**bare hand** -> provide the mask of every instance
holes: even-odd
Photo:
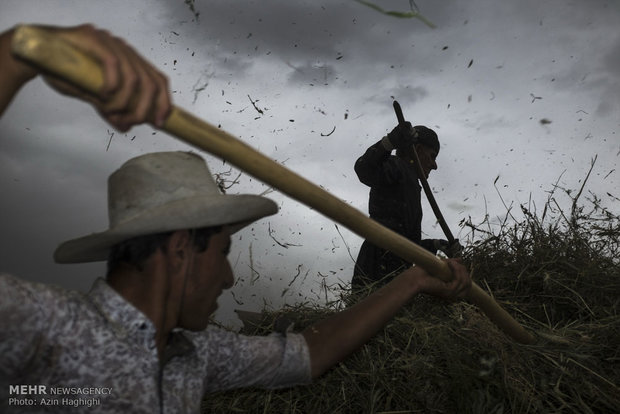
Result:
[[[102,66],[104,77],[104,86],[99,96],[94,96],[60,79],[46,75],[45,80],[59,92],[90,102],[105,120],[120,131],[126,131],[135,125],[147,122],[159,127],[163,125],[172,108],[167,78],[121,39],[112,35],[89,24],[69,28],[45,27],[56,35],[97,60]]]
[[[449,300],[454,300],[458,298],[464,298],[467,294],[472,285],[471,277],[466,267],[462,264],[460,259],[447,259],[446,261],[452,272],[453,278],[450,282],[445,282],[440,279],[433,277],[424,270],[418,267],[414,267],[420,271],[419,280],[420,292],[429,294]]]

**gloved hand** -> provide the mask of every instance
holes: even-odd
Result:
[[[463,249],[463,247],[460,243],[458,239],[455,239],[451,245],[447,240],[441,239],[433,239],[433,246],[437,251],[441,251],[445,254],[450,258],[459,257]]]
[[[412,126],[410,122],[405,122],[404,124],[400,124],[395,127],[387,136],[383,138],[382,143],[385,148],[390,151],[393,149],[403,149],[408,148],[412,146],[416,143],[417,134],[415,130]]]

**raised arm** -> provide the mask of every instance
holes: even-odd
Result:
[[[392,131],[376,143],[369,147],[363,155],[359,157],[354,166],[355,171],[360,181],[370,187],[395,184],[402,179],[402,172],[396,160],[390,156],[393,149],[407,148],[414,144],[415,135],[410,123],[406,122],[405,124],[396,126]]]
[[[0,35],[0,116],[4,111],[24,84],[40,74],[44,75],[47,83],[59,92],[88,102],[94,106],[101,116],[117,130],[126,131],[135,125],[147,122],[157,126],[162,126],[172,107],[167,78],[152,65],[144,59],[122,40],[89,24],[68,28],[44,27],[93,57],[101,63],[104,70],[104,88],[98,96],[91,95],[65,82],[44,74],[38,69],[12,56],[10,47],[14,30],[8,30]]]
[[[419,267],[413,267],[402,273],[386,285],[355,305],[313,325],[302,331],[310,350],[312,377],[316,378],[360,347],[386,325],[411,298],[420,293],[428,293],[448,299],[463,298],[471,286],[471,278],[465,267],[457,260],[447,260],[454,276],[453,280],[447,283],[431,276]]]
[[[390,159],[391,151],[385,149],[381,140],[368,148],[363,155],[358,158],[355,163],[354,168],[360,182],[370,187],[392,184],[400,180],[401,174],[399,170]]]

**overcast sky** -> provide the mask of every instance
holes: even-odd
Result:
[[[430,183],[447,222],[457,237],[466,238],[468,231],[457,226],[464,217],[480,223],[487,213],[493,221],[507,214],[501,199],[520,217],[518,205],[534,202],[540,211],[556,180],[563,188],[578,189],[594,157],[598,158],[586,189],[600,196],[604,204],[619,214],[620,147],[620,1],[518,0],[416,1],[421,13],[436,26],[432,28],[420,20],[389,17],[352,0],[328,1],[270,0],[257,1],[195,0],[193,10],[183,0],[149,0],[64,1],[1,0],[0,27],[3,31],[18,23],[77,24],[89,21],[122,37],[168,75],[176,104],[234,135],[366,213],[368,189],[358,181],[352,168],[357,156],[397,124],[391,100],[398,99],[408,120],[436,129],[442,146]],[[0,270],[28,279],[86,291],[94,279],[104,274],[104,264],[55,265],[51,255],[60,242],[107,228],[106,177],[129,158],[146,152],[191,149],[173,138],[147,127],[135,128],[127,134],[114,133],[88,106],[56,94],[39,80],[27,85],[0,121]],[[348,283],[361,238],[275,191],[266,194],[280,205],[280,212],[236,234],[230,258],[239,282],[221,301],[221,316],[235,308],[260,310],[264,299],[274,307],[302,300],[324,299],[320,281]],[[244,174],[230,192],[261,193],[268,188]],[[424,204],[423,237],[443,238],[428,205]],[[375,1],[386,10],[409,11],[409,0]],[[214,173],[228,173],[229,167],[205,154]]]

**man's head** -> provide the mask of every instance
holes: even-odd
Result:
[[[230,246],[230,235],[255,220],[278,211],[274,201],[259,196],[223,194],[215,182],[204,160],[193,153],[179,152],[166,152],[145,155],[131,159],[109,177],[108,188],[109,230],[62,243],[55,253],[55,259],[62,263],[86,262],[108,260],[108,283],[162,327],[169,329],[177,326],[193,330],[203,330],[216,307],[216,300],[223,290],[233,286],[233,276],[227,257]]]
[[[425,126],[417,125],[414,129],[417,135],[417,144],[421,144],[430,148],[434,150],[438,154],[440,149],[440,145],[437,134],[436,135],[435,131]]]
[[[437,134],[431,129],[425,126],[419,125],[413,127],[417,135],[416,142],[414,146],[419,158],[421,167],[424,173],[426,179],[428,179],[431,170],[437,170],[436,158],[440,149],[440,145]],[[412,160],[415,158],[412,150],[397,150],[397,154],[398,156],[407,160]]]
[[[213,313],[217,307],[217,299],[225,289],[232,287],[234,280],[232,271],[227,258],[230,248],[230,230],[228,226],[216,226],[197,229],[181,230],[136,237],[122,242],[112,247],[109,253],[107,279],[109,284],[122,293],[122,286],[140,290],[139,296],[150,301],[153,286],[158,284],[158,276],[162,276],[168,301],[176,313],[172,325],[186,329],[197,331],[205,329]]]
[[[437,158],[438,153],[435,148],[422,144],[416,144],[415,149],[417,153],[424,176],[424,178],[428,179],[431,171],[437,169],[436,156]]]

